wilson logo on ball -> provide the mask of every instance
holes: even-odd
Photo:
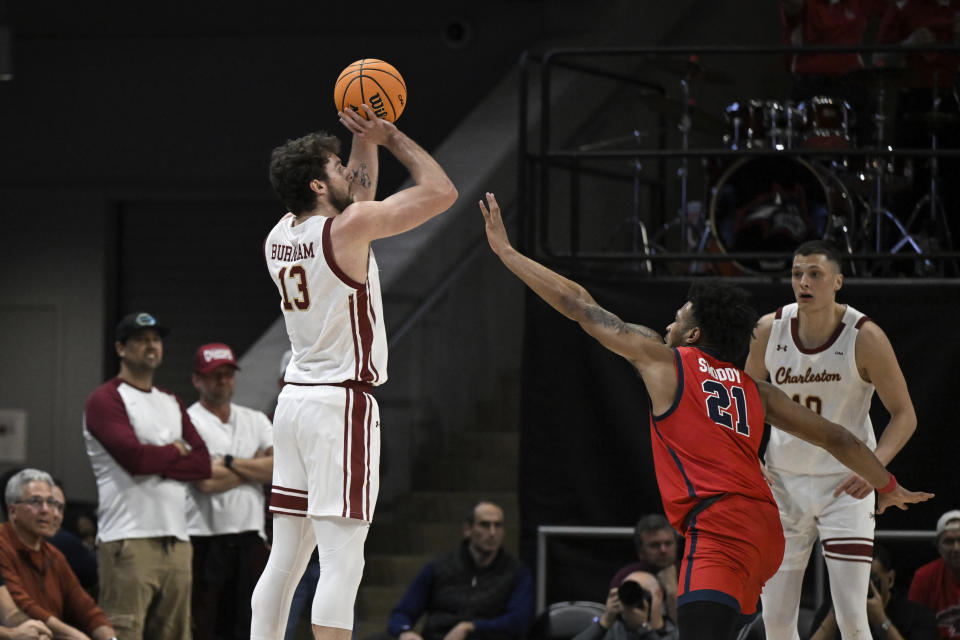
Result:
[[[350,108],[365,117],[365,112],[360,110],[360,105],[366,103],[378,117],[392,122],[397,120],[405,107],[406,97],[406,88],[403,78],[393,66],[381,60],[366,58],[357,61],[349,65],[342,71],[335,84],[334,97],[338,111]]]

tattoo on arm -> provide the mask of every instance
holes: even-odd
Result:
[[[640,325],[625,323],[615,315],[604,309],[598,306],[590,306],[585,310],[588,321],[606,328],[614,329],[619,333],[626,333],[639,335],[659,342],[663,342],[662,337],[655,331],[647,327]]]
[[[368,188],[371,183],[367,170],[366,163],[362,163],[353,173],[351,177],[351,182],[352,182],[363,188]]]

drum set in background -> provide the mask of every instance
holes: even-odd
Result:
[[[894,253],[907,250],[921,256],[932,247],[924,231],[910,230],[929,204],[930,216],[940,215],[943,228],[947,229],[942,203],[937,192],[936,162],[931,162],[929,191],[918,203],[908,202],[916,191],[914,158],[893,156],[884,114],[887,89],[906,76],[901,68],[893,73],[881,68],[875,73],[870,69],[857,73],[856,81],[870,90],[877,104],[868,126],[857,126],[858,115],[846,100],[830,95],[815,95],[803,101],[752,99],[730,103],[721,117],[713,117],[689,103],[689,76],[682,82],[684,101],[670,101],[678,118],[685,148],[690,127],[716,134],[721,132],[724,149],[766,152],[760,155],[748,155],[734,159],[703,158],[710,208],[701,206],[691,217],[686,198],[686,163],[679,172],[683,182],[680,218],[691,227],[685,240],[698,251],[731,254],[731,262],[698,261],[692,268],[728,274],[783,274],[790,268],[788,259],[742,259],[735,254],[766,253],[790,254],[803,241],[828,238],[849,255],[859,252]],[[919,122],[929,121],[953,127],[960,127],[960,115],[952,111],[922,114]],[[936,127],[930,126],[930,146],[936,149]],[[940,248],[951,250],[948,229],[946,242],[939,238]],[[857,153],[844,156],[843,151],[858,149]],[[822,157],[814,152],[818,150],[829,150]],[[855,272],[859,267],[851,260],[850,266]],[[897,217],[891,209],[896,208],[903,214]],[[930,260],[921,260],[929,268]]]

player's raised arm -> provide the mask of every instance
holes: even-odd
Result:
[[[386,148],[400,161],[409,172],[415,184],[390,196],[382,201],[355,202],[345,209],[333,229],[334,236],[343,234],[353,241],[366,242],[399,234],[416,227],[446,210],[457,200],[457,190],[442,168],[425,150],[403,133],[392,123],[376,117],[373,112],[366,104],[361,104],[368,116],[367,121],[350,109],[340,113],[340,122],[358,138]]]
[[[827,420],[790,399],[785,393],[765,382],[758,382],[758,388],[763,401],[766,420],[774,426],[827,450],[842,463],[860,475],[879,493],[878,504],[880,514],[890,505],[905,509],[907,504],[926,501],[934,496],[930,493],[909,491],[899,485],[893,477],[863,442],[843,427]]]
[[[486,234],[491,248],[509,270],[519,278],[547,303],[566,317],[579,323],[582,328],[608,349],[629,360],[642,372],[645,365],[651,361],[665,362],[673,368],[673,356],[671,350],[664,345],[662,337],[650,328],[625,322],[599,305],[582,286],[556,273],[521,254],[511,245],[502,221],[500,209],[493,193],[486,193],[487,204],[480,200],[479,206],[486,222]]]
[[[347,166],[350,183],[350,195],[353,202],[369,201],[375,199],[379,173],[378,150],[378,145],[365,136],[355,134],[352,139],[351,146],[351,151]]]

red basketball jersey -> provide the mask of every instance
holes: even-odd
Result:
[[[726,494],[736,494],[776,504],[770,490],[761,473],[758,452],[764,428],[763,406],[755,381],[740,369],[697,348],[681,347],[674,350],[678,386],[673,405],[661,415],[651,417],[651,437],[657,479],[667,517],[677,530],[684,534],[690,512],[706,500]]]

